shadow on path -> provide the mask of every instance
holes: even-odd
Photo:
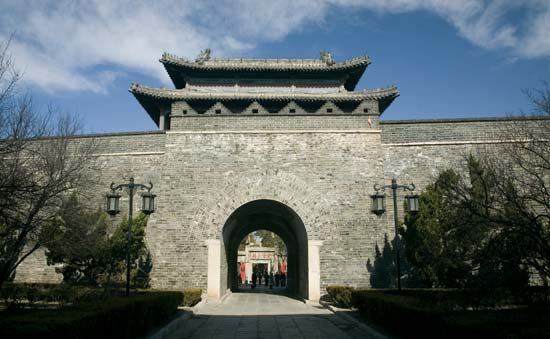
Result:
[[[221,303],[214,302],[205,304],[199,308],[194,316],[187,320],[185,326],[174,333],[170,338],[287,338],[291,339],[304,338],[370,338],[369,334],[356,323],[341,317],[318,305],[311,305],[281,294],[276,290],[272,293],[263,293],[258,289],[251,293],[232,293]]]

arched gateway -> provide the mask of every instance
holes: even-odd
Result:
[[[247,234],[260,229],[269,230],[276,234],[285,242],[288,252],[288,288],[290,292],[302,298],[307,299],[309,286],[308,255],[308,241],[307,232],[302,220],[292,209],[282,203],[271,200],[256,200],[246,203],[235,210],[227,220],[223,228],[222,234],[227,264],[227,286],[233,290],[237,290],[237,255],[239,243]]]

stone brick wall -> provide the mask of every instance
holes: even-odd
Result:
[[[40,248],[27,257],[17,269],[14,281],[19,282],[29,282],[52,283],[60,283],[62,280],[62,275],[57,273],[55,270],[55,266],[48,266],[46,263],[45,249]]]
[[[373,129],[377,129],[379,120],[377,116],[371,116],[370,123],[367,115],[346,115],[342,116],[334,115],[330,116],[326,115],[320,116],[286,116],[278,115],[238,116],[232,115],[230,116],[173,116],[171,122],[171,130],[184,132],[209,131],[215,132],[230,131],[250,131],[254,132],[265,131],[279,131],[284,133],[289,130],[334,130]]]
[[[370,196],[376,183],[388,183],[394,175],[400,183],[414,182],[420,190],[433,181],[440,170],[450,167],[463,168],[465,155],[482,147],[503,147],[498,132],[511,121],[490,119],[482,120],[379,122],[378,117],[372,116],[370,124],[367,115],[301,116],[266,116],[172,116],[171,130],[164,133],[132,133],[95,136],[97,144],[97,165],[102,169],[92,173],[95,188],[89,190],[91,204],[100,207],[111,181],[121,183],[133,175],[137,182],[154,182],[157,198],[157,211],[150,218],[147,228],[147,242],[153,257],[152,286],[158,288],[207,287],[207,239],[222,239],[222,228],[232,212],[245,203],[259,199],[271,199],[282,203],[293,209],[304,223],[309,240],[323,240],[320,255],[322,292],[328,284],[342,284],[354,286],[369,286],[368,260],[374,260],[376,244],[382,247],[385,233],[391,238],[394,233],[391,199],[387,199],[387,212],[379,216],[372,214]],[[24,263],[18,272],[25,280],[47,280],[36,259]],[[113,227],[120,221],[121,216],[112,219]],[[126,196],[121,202],[121,207],[127,208]],[[402,212],[402,196],[401,192],[398,209]],[[222,257],[222,269],[228,265]]]
[[[276,133],[259,133],[244,131],[231,133],[210,131],[190,133],[168,132],[161,194],[170,198],[168,202],[159,200],[158,211],[154,216],[159,231],[155,236],[163,261],[155,264],[154,283],[166,288],[176,280],[179,286],[206,286],[206,239],[221,239],[222,228],[230,214],[241,205],[257,199],[272,199],[288,205],[302,218],[311,240],[324,240],[321,272],[323,282],[341,279],[356,284],[366,279],[366,253],[373,252],[374,240],[381,227],[377,217],[364,211],[370,201],[364,190],[364,185],[381,179],[382,161],[379,130],[329,132],[307,131],[294,132],[282,128]]]
[[[76,140],[92,140],[95,144],[95,154],[108,156],[126,154],[131,154],[138,155],[152,153],[158,153],[164,151],[166,135],[164,131],[153,131],[149,132],[128,132],[118,133],[98,134],[86,135],[76,138]]]
[[[474,118],[470,119],[411,120],[391,121],[382,121],[382,144],[416,144],[421,143],[425,144],[429,143],[442,144],[468,144],[473,142],[477,144],[489,141],[503,141],[502,136],[519,123],[526,123],[531,129],[537,129],[543,123],[548,123],[548,119],[540,118],[530,118],[526,119],[514,118]]]
[[[90,207],[95,209],[104,207],[104,194],[109,191],[110,182],[122,183],[127,182],[130,176],[134,176],[137,182],[151,182],[158,183],[160,179],[160,167],[164,153],[165,133],[155,132],[101,134],[84,136],[75,138],[75,142],[93,142],[95,154],[88,176],[91,185],[81,192],[85,200],[89,201]],[[61,275],[55,272],[55,267],[46,265],[46,261],[44,249],[39,249],[22,263],[16,270],[16,281],[39,282],[58,282],[62,279]],[[120,203],[122,213],[108,220],[113,230],[128,212],[128,198],[124,193]],[[139,195],[134,200],[134,211],[139,210]]]

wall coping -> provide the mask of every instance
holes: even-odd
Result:
[[[103,137],[110,137],[129,136],[140,135],[161,134],[165,134],[166,131],[162,130],[154,130],[150,131],[132,131],[114,132],[98,133],[82,134],[71,136],[71,138],[82,138]],[[43,138],[46,139],[48,138]]]
[[[452,123],[475,122],[492,122],[507,121],[530,120],[550,120],[550,117],[545,116],[541,115],[542,116],[517,116],[495,117],[485,117],[463,118],[434,119],[421,119],[399,120],[380,120],[381,125],[403,124],[426,123]]]
[[[126,136],[145,135],[166,134],[166,131],[162,130],[155,130],[151,131],[135,131],[113,132],[101,133],[79,134],[67,136],[68,139],[93,138],[100,137],[115,137]],[[25,140],[34,141],[46,140],[55,139],[59,138],[59,136],[51,135],[53,136],[41,137],[37,137],[25,139]],[[0,143],[3,139],[0,139]]]

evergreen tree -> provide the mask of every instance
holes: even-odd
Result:
[[[76,195],[72,195],[63,201],[57,220],[47,226],[43,236],[50,240],[45,242],[48,265],[62,264],[59,269],[63,276],[65,282],[78,284],[101,285],[115,283],[123,283],[125,279],[128,223],[128,217],[124,218],[110,237],[107,231],[107,219],[105,213],[100,210],[96,211],[89,211],[79,201]],[[130,249],[131,257],[131,278],[135,285],[142,287],[148,287],[148,274],[151,269],[151,258],[145,243],[145,229],[147,222],[147,216],[141,212],[132,222],[132,240]]]
[[[104,275],[111,260],[110,245],[107,230],[107,224],[105,215],[101,210],[89,211],[79,204],[78,197],[74,193],[62,203],[58,217],[55,222],[46,226],[42,235],[45,241],[47,260],[48,265],[63,264],[59,269],[66,282],[95,285],[102,275]]]
[[[405,221],[407,228],[403,233],[407,260],[411,265],[410,280],[419,286],[436,287],[480,287],[489,288],[501,286],[514,287],[525,285],[528,277],[523,258],[517,249],[522,237],[511,237],[502,232],[503,222],[509,222],[518,218],[518,214],[513,210],[506,207],[498,187],[500,179],[491,168],[487,167],[471,155],[467,160],[468,172],[467,178],[459,176],[451,169],[442,172],[434,184],[428,186],[420,197],[420,211],[413,215],[407,215]]]

